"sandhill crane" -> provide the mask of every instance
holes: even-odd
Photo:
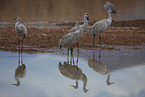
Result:
[[[101,50],[100,49],[99,56],[99,60],[98,62],[95,58],[94,49],[93,52],[93,59],[89,59],[88,62],[89,67],[91,68],[98,73],[102,75],[107,75],[107,82],[106,80],[107,84],[108,85],[115,84],[110,82],[110,77],[111,75],[109,70],[105,64],[100,61],[101,54]]]
[[[87,77],[78,66],[78,55],[77,58],[76,65],[73,61],[73,65],[72,63],[72,59],[74,62],[74,59],[72,54],[71,56],[70,60],[71,58],[70,63],[68,62],[64,62],[62,65],[60,61],[59,63],[59,70],[62,75],[72,80],[75,80],[76,85],[70,85],[73,87],[76,89],[77,89],[79,85],[78,86],[78,82],[80,79],[83,83],[83,91],[86,92],[89,90],[87,88],[86,90],[87,82]]]
[[[67,46],[68,48],[68,53],[69,51],[69,47],[71,51],[71,53],[73,53],[73,49],[74,45],[82,35],[84,33],[80,30],[79,29],[79,25],[77,22],[76,26],[77,24],[77,30],[73,32],[67,34],[62,37],[59,41],[59,44],[60,50],[62,46]]]
[[[18,60],[19,58],[18,62],[18,66],[15,71],[15,79],[17,83],[16,84],[12,84],[12,85],[19,86],[20,84],[19,78],[20,79],[21,79],[25,77],[26,73],[26,67],[24,63],[23,65],[22,53],[21,56],[21,60],[20,57],[20,51],[19,53],[19,57]],[[21,66],[20,63],[20,59],[21,61]]]
[[[86,31],[88,27],[89,17],[88,13],[85,13],[84,16],[84,23],[83,24],[79,26],[79,29],[81,32],[85,32]],[[77,31],[77,26],[74,26],[76,27],[71,28],[69,32],[66,34],[71,33]],[[78,43],[77,41],[77,45],[78,47]]]
[[[15,25],[15,29],[17,36],[18,34],[19,40],[19,52],[20,50],[20,38],[22,38],[22,42],[21,51],[23,47],[23,37],[24,39],[27,35],[27,30],[25,25],[19,23],[21,23],[21,18],[19,17],[17,18],[13,18],[17,20],[17,21]]]
[[[108,29],[111,24],[112,20],[111,15],[111,13],[114,13],[115,15],[116,11],[115,7],[112,5],[113,6],[109,5],[112,3],[106,3],[105,2],[104,7],[107,11],[108,17],[108,19],[104,19],[97,22],[91,27],[90,26],[89,32],[89,36],[92,36],[93,34],[93,47],[94,45],[95,39],[95,35],[98,34],[99,34],[100,45],[101,47],[101,32],[103,32],[107,29]],[[113,8],[114,7],[114,10]]]
[[[89,17],[88,13],[85,13],[84,16],[84,24],[83,24],[79,26],[79,30],[82,30],[80,31],[85,32],[86,31],[88,27]],[[77,27],[74,27],[71,29],[70,30],[68,33],[75,32],[77,29]]]

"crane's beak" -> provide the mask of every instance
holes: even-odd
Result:
[[[116,14],[117,13],[116,9],[112,9],[112,13]]]
[[[16,18],[12,18],[12,20],[19,20]]]
[[[12,20],[16,20],[18,18],[12,18]]]

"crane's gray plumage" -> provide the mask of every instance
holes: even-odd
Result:
[[[16,19],[17,21],[15,25],[15,29],[16,33],[19,37],[19,52],[20,50],[20,38],[22,38],[22,42],[21,51],[23,47],[23,37],[24,39],[27,35],[27,29],[25,25],[19,23],[21,23],[21,18],[19,17]]]
[[[85,32],[87,30],[88,26],[89,18],[88,13],[85,13],[84,16],[84,24],[80,25],[79,28],[80,31]],[[68,33],[75,32],[77,29],[76,25],[75,27],[74,27],[71,29],[70,30]]]
[[[104,32],[111,24],[112,20],[111,16],[113,6],[114,8],[115,9],[114,5],[112,3],[112,6],[110,2],[106,2],[104,5],[104,7],[107,11],[108,17],[109,18],[101,20],[97,22],[91,27],[90,26],[89,32],[89,36],[92,36],[93,34],[93,45],[94,47],[95,35],[98,34],[99,34],[100,45],[101,47],[101,32]],[[115,12],[112,12],[114,13],[115,13]],[[116,10],[113,10],[114,11]]]
[[[18,20],[15,25],[15,29],[16,33],[19,37],[25,38],[27,35],[27,30],[25,25],[21,24],[20,25],[21,19],[19,16],[16,20]]]
[[[77,30],[73,32],[67,34],[62,37],[59,42],[59,47],[62,48],[60,47],[65,45],[71,48],[73,48],[73,45],[76,43],[83,33],[83,32],[79,30],[79,25],[77,22],[76,26],[77,24]]]
[[[89,36],[91,36],[95,34],[98,34],[99,32],[99,34],[107,29],[110,25],[112,21],[111,14],[111,9],[109,9],[107,13],[108,13],[108,19],[104,19],[97,22],[91,27],[90,26],[89,32]]]
[[[88,25],[89,19],[88,13],[85,13],[84,16],[84,24],[80,25],[79,28],[79,29],[82,33],[82,35],[80,37],[82,36],[84,32],[88,29]],[[71,29],[70,30],[67,34],[70,33],[77,31],[77,26],[76,26]],[[77,42],[77,47],[78,45],[78,40]]]

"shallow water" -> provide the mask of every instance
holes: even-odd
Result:
[[[145,83],[144,85],[145,79],[145,58],[144,54],[145,54],[144,47],[140,47],[143,49],[128,49],[125,47],[118,50],[120,51],[115,50],[111,51],[105,50],[79,50],[79,57],[76,48],[73,56],[74,60],[76,66],[78,60],[78,65],[77,70],[83,71],[75,74],[84,74],[87,78],[82,81],[87,82],[86,89],[90,89],[85,94],[83,91],[83,82],[79,80],[77,89],[75,89],[70,85],[75,85],[75,81],[66,77],[60,72],[59,67],[59,62],[63,63],[68,60],[66,52],[68,51],[64,47],[62,52],[56,53],[45,53],[31,54],[27,54],[23,53],[21,58],[18,53],[4,52],[0,52],[0,96],[3,97],[60,97],[115,97],[144,97],[145,93]],[[23,63],[26,67],[26,76],[20,79],[20,85],[18,86],[11,85],[16,83],[14,76],[15,74],[15,69],[18,67],[19,59],[20,57],[20,64],[23,58]],[[103,69],[107,68],[108,72],[110,73],[110,78],[108,82],[107,80],[108,74],[101,74],[102,70],[101,69],[97,70],[95,68],[99,68],[103,66]],[[69,68],[69,67],[73,67],[69,61],[68,70],[63,72],[69,75],[70,74],[66,72],[71,72],[74,74],[72,69]],[[93,59],[93,54],[94,56],[94,64],[89,67],[88,63]],[[106,84],[110,82],[115,84],[108,85]],[[95,63],[99,63],[102,65],[96,64],[95,66]],[[94,68],[89,68],[92,66]]]

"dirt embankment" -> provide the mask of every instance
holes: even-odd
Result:
[[[111,26],[110,29],[107,30],[101,34],[102,36],[102,44],[105,45],[124,45],[133,46],[144,45],[145,43],[145,20],[140,20],[136,21],[113,21]],[[29,28],[28,31],[28,35],[24,40],[24,51],[29,52],[34,51],[36,52],[41,50],[42,51],[47,50],[51,48],[58,47],[58,45],[59,39],[69,31],[69,29],[33,29]],[[18,51],[18,37],[15,32],[15,29],[1,28],[0,31],[0,50],[9,51]],[[85,32],[81,38],[79,40],[79,47],[82,48],[93,48],[92,44],[93,40],[93,38],[91,37],[89,37],[88,32]],[[95,44],[98,45],[99,43],[99,39],[97,35],[96,34]],[[69,25],[69,24],[63,24],[60,26],[65,25]],[[90,25],[91,25],[95,22],[91,22]],[[125,28],[122,28],[123,27]]]

